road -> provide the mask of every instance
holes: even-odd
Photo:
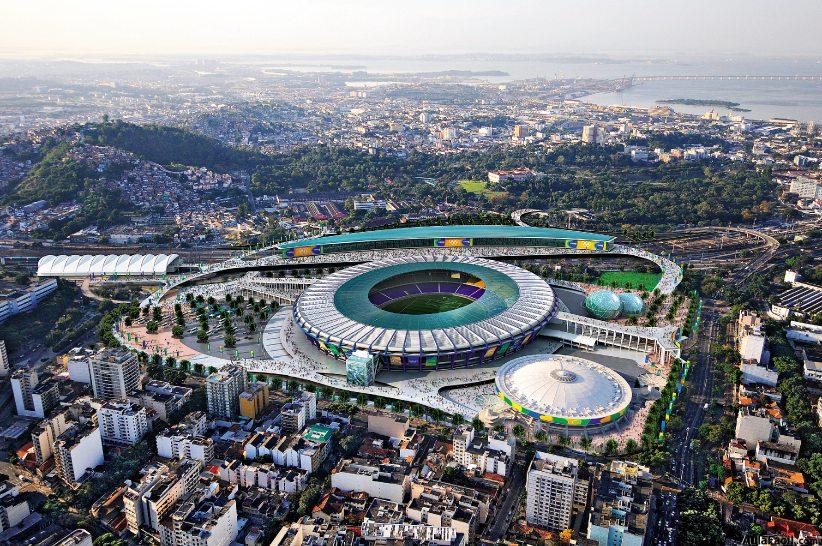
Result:
[[[694,451],[691,447],[691,443],[698,435],[699,428],[702,424],[706,414],[705,405],[711,403],[713,384],[712,361],[710,349],[717,335],[719,326],[716,302],[712,300],[705,300],[703,304],[701,331],[699,336],[698,349],[695,365],[692,369],[691,387],[687,397],[685,412],[683,418],[684,426],[673,445],[673,474],[685,485],[694,485],[698,480],[694,462]]]
[[[493,515],[492,520],[485,531],[484,538],[493,541],[497,541],[504,537],[514,517],[514,511],[518,509],[519,501],[524,489],[526,476],[527,464],[522,454],[518,454],[516,457],[506,481],[506,486],[503,492],[503,497],[502,502],[497,508]]]

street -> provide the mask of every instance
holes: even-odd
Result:
[[[494,541],[498,540],[504,537],[511,523],[525,484],[527,466],[522,454],[518,454],[515,460],[503,494],[503,498],[485,532],[485,538]]]

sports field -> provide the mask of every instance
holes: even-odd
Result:
[[[626,288],[629,284],[631,289],[652,291],[658,283],[662,275],[661,273],[634,272],[628,271],[624,272],[616,271],[602,273],[598,280],[598,284],[611,287],[611,283],[615,282],[618,288]]]
[[[381,307],[383,310],[394,313],[413,315],[430,314],[438,313],[452,310],[460,308],[473,302],[473,300],[453,294],[423,294],[403,298],[392,301]]]
[[[468,192],[479,195],[484,195],[488,198],[500,197],[506,195],[506,192],[500,191],[488,190],[488,181],[476,180],[470,180],[467,179],[458,181],[458,185]]]

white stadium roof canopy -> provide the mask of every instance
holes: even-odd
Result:
[[[37,275],[41,277],[78,277],[112,275],[163,275],[175,270],[179,264],[179,254],[117,255],[45,255],[38,262]]]

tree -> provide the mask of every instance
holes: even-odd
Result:
[[[485,428],[485,426],[483,422],[479,417],[480,416],[475,416],[472,420],[472,426],[476,432],[482,432]]]
[[[535,439],[539,442],[543,443],[547,441],[547,434],[545,430],[541,429],[537,431],[535,435]]]
[[[158,331],[158,324],[156,321],[152,320],[146,324],[146,329],[147,333],[152,334],[156,334]]]
[[[727,500],[733,504],[738,505],[742,503],[745,499],[745,495],[744,486],[740,483],[735,481],[727,486],[726,491]]]
[[[580,440],[579,444],[582,449],[586,451],[590,449],[592,442],[591,438],[587,436],[583,436]]]
[[[605,456],[612,456],[616,454],[618,450],[618,444],[616,440],[611,438],[605,443]]]
[[[162,320],[162,309],[159,307],[154,307],[152,310],[152,317],[154,321],[159,322]]]
[[[625,449],[626,453],[633,453],[637,451],[639,447],[637,441],[632,438],[631,438],[627,440]]]
[[[182,338],[184,334],[184,327],[178,324],[172,328],[172,336],[176,338]]]
[[[236,339],[234,335],[232,334],[226,334],[224,338],[224,344],[226,348],[232,348],[236,347]]]
[[[525,427],[522,425],[518,423],[518,424],[514,425],[513,430],[514,435],[519,439],[522,439],[525,435]]]
[[[452,424],[455,426],[459,426],[464,423],[464,419],[463,415],[458,413],[454,413],[452,416]]]
[[[197,341],[200,343],[204,343],[208,342],[209,338],[208,332],[204,329],[202,328],[198,330],[197,335]]]

